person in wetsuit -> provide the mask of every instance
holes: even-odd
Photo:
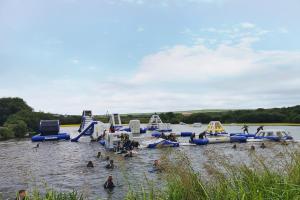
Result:
[[[261,129],[262,131],[264,126],[259,126],[257,129],[256,135]]]
[[[205,136],[206,138],[206,132],[204,130],[203,132],[199,134],[199,139],[204,139]]]
[[[244,125],[242,128],[243,132],[248,134],[249,133],[248,130],[248,125]]]
[[[111,161],[104,167],[107,169],[114,169],[114,161],[113,160],[109,160]]]
[[[113,189],[115,186],[113,182],[113,180],[112,176],[109,176],[107,180],[104,184],[104,188],[107,189]]]
[[[88,168],[93,168],[94,166],[92,161],[89,161],[87,165]]]
[[[193,134],[190,136],[190,143],[193,143],[195,136],[196,136],[195,133],[191,133]]]

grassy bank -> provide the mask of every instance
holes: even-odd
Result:
[[[85,199],[82,194],[79,194],[79,193],[75,191],[69,192],[58,192],[51,189],[49,189],[44,193],[39,192],[41,191],[35,190],[31,193],[27,193],[27,195],[25,198],[25,200],[83,200]],[[0,200],[2,200],[1,196],[0,195]],[[16,197],[18,197],[18,194],[16,194]]]

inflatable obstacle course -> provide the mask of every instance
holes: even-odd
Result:
[[[40,121],[39,130],[40,134],[36,135],[31,138],[33,142],[49,141],[58,140],[68,140],[70,139],[70,135],[66,133],[60,133],[60,125],[59,120],[42,120]]]

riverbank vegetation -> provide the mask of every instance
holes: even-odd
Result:
[[[252,166],[248,166],[244,164],[238,165],[231,164],[224,159],[220,159],[216,165],[207,165],[206,170],[209,174],[205,177],[201,174],[194,171],[187,156],[178,155],[174,155],[166,160],[162,160],[162,165],[163,171],[160,179],[166,181],[164,188],[152,182],[139,190],[130,190],[127,195],[126,200],[132,200],[147,199],[156,200],[160,199],[185,200],[236,200],[240,199],[247,200],[259,200],[274,199],[287,200],[300,199],[300,157],[298,153],[291,153],[285,162],[276,163],[273,162],[274,166],[270,166],[260,157],[255,157],[254,160],[256,164]]]

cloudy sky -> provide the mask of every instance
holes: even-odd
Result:
[[[99,115],[107,111],[124,113],[185,110],[215,108],[246,108],[290,106],[300,104],[300,0],[140,0],[25,0],[0,0],[0,97],[17,96],[25,99],[35,110],[65,114],[80,114],[83,109],[90,109]]]

